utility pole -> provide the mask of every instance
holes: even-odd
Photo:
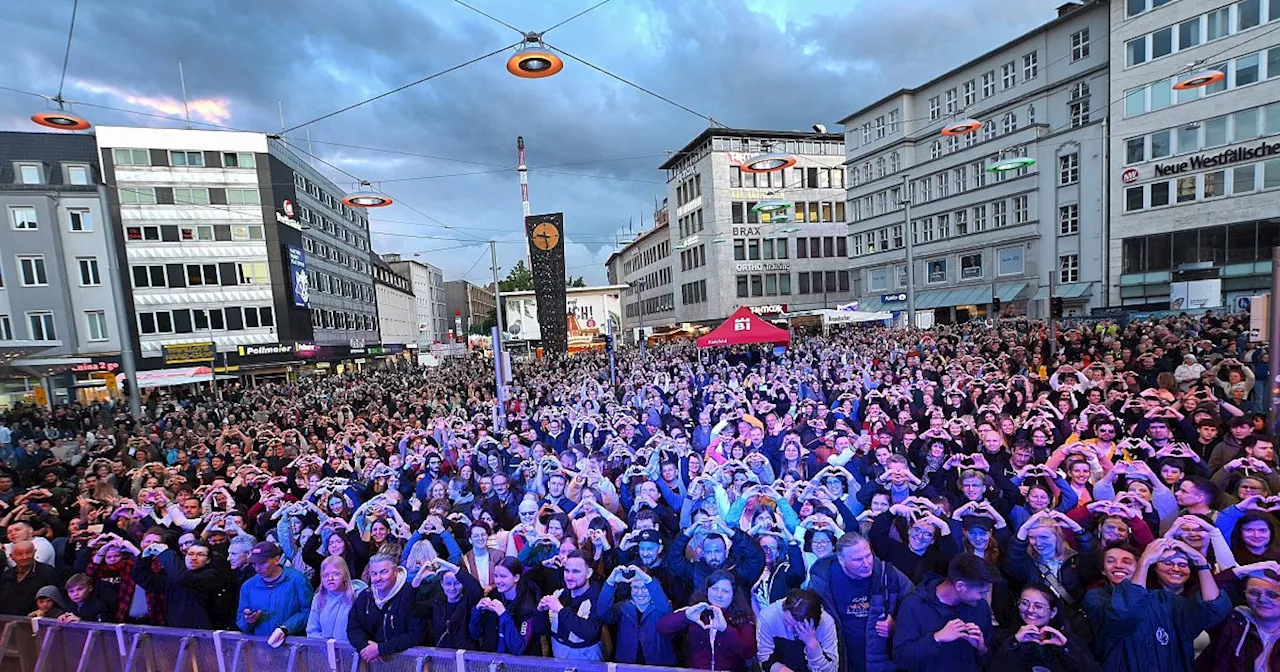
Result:
[[[105,228],[106,238],[106,253],[116,319],[116,328],[120,344],[121,367],[129,386],[129,393],[126,398],[131,418],[135,420],[141,418],[141,390],[138,383],[133,337],[134,321],[125,303],[126,281],[120,263],[116,245],[116,231],[122,229],[111,225],[111,211],[105,185],[100,182],[98,189],[99,201],[104,221],[100,224]]]
[[[908,327],[916,327],[916,317],[914,279],[914,264],[913,241],[911,226],[911,209],[910,176],[904,174],[902,190],[903,195],[901,203],[904,207],[904,229],[906,264],[906,288]]]
[[[495,387],[494,425],[497,430],[505,430],[505,408],[506,398],[502,336],[504,329],[500,300],[499,273],[496,252],[496,241],[491,239],[490,244],[493,284],[494,289],[495,319],[496,325],[491,332],[491,340],[494,359]]]

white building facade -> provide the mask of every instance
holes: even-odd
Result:
[[[394,270],[385,260],[374,255],[373,274],[379,330],[383,346],[394,345],[418,347],[418,311],[410,279]]]
[[[1238,308],[1250,296],[1265,293],[1270,289],[1272,249],[1280,240],[1280,101],[1280,0],[1124,0],[1111,6],[1112,110],[1110,197],[1112,224],[1109,267],[1112,303],[1133,309]],[[1178,91],[1172,87],[1194,71],[1219,70],[1225,77],[1209,86]]]
[[[415,338],[419,349],[425,351],[432,343],[445,342],[449,328],[449,323],[447,313],[443,272],[436,266],[415,260],[404,260],[400,255],[388,254],[382,256],[397,273],[409,279],[414,301],[414,322]]]
[[[918,324],[961,322],[990,315],[997,299],[1005,313],[1045,315],[1051,290],[1064,301],[1065,312],[1079,314],[1104,304],[1104,188],[1108,50],[1106,2],[1081,5],[1063,5],[1056,19],[919,87],[898,91],[844,119],[854,296],[863,310],[906,311],[908,235],[913,245],[913,280]],[[943,128],[966,117],[983,123],[981,130],[961,136],[942,136]],[[1010,158],[1034,158],[1034,165],[996,174],[987,168]],[[910,224],[906,220],[904,199],[911,199]]]

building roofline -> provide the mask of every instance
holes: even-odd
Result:
[[[583,287],[566,287],[566,294],[598,292],[602,290],[616,290],[620,292],[629,288],[628,284],[617,284],[615,285],[599,285]],[[522,290],[510,292],[501,292],[501,297],[514,297],[531,296],[536,295],[536,291],[532,290]]]
[[[714,127],[706,129],[680,150],[676,152],[659,166],[659,170],[666,170],[672,167],[687,155],[693,153],[704,143],[717,136],[757,138],[766,139],[802,139],[825,140],[836,142],[844,142],[844,134],[836,133],[819,134],[812,131],[794,131],[750,129],[737,129],[721,127]]]
[[[1069,12],[1061,13],[1066,6],[1077,3],[1068,2],[1058,8],[1059,16],[988,51],[915,87],[901,88],[882,97],[839,120],[840,125],[845,125],[849,120],[869,112],[891,100],[905,95],[918,93],[951,76],[993,55],[1054,27],[1059,24],[1076,17],[1081,11],[1108,6],[1108,0],[1085,0]]]

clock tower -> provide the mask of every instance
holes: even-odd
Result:
[[[568,348],[566,282],[564,250],[563,212],[527,216],[525,222],[530,254],[530,265],[536,294],[538,319],[540,325],[544,352],[565,354]]]

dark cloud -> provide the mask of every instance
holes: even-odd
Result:
[[[564,74],[544,81],[517,80],[504,72],[501,55],[309,127],[315,154],[367,180],[473,173],[467,176],[385,183],[387,192],[454,228],[445,229],[403,206],[374,214],[375,230],[433,238],[378,236],[380,250],[423,253],[452,276],[488,277],[483,240],[498,238],[503,268],[523,256],[516,172],[481,172],[515,165],[515,137],[523,133],[528,143],[533,210],[567,212],[570,272],[600,281],[615,231],[648,214],[666,191],[657,164],[707,126],[707,122],[568,59]],[[815,121],[829,124],[892,90],[921,83],[1049,19],[1057,2],[988,0],[891,2],[821,3],[802,0],[755,2],[755,12],[742,0],[616,0],[548,34],[547,42],[731,126],[806,130]],[[116,107],[154,111],[159,99],[180,100],[177,61],[183,61],[190,98],[226,101],[229,127],[275,131],[280,125],[277,101],[283,101],[287,125],[297,124],[515,42],[518,34],[445,0],[339,0],[201,1],[134,0],[117,3],[82,2],[68,77],[66,97]],[[71,1],[55,0],[0,5],[0,24],[8,27],[0,64],[0,85],[50,95],[56,91]],[[542,29],[593,4],[589,0],[519,3],[474,0],[477,6],[521,28]],[[42,105],[40,99],[0,91],[0,127],[30,130],[22,120]],[[99,124],[174,125],[161,119],[84,109]],[[468,160],[489,166],[338,147],[324,141]],[[290,134],[305,149],[306,131]]]

